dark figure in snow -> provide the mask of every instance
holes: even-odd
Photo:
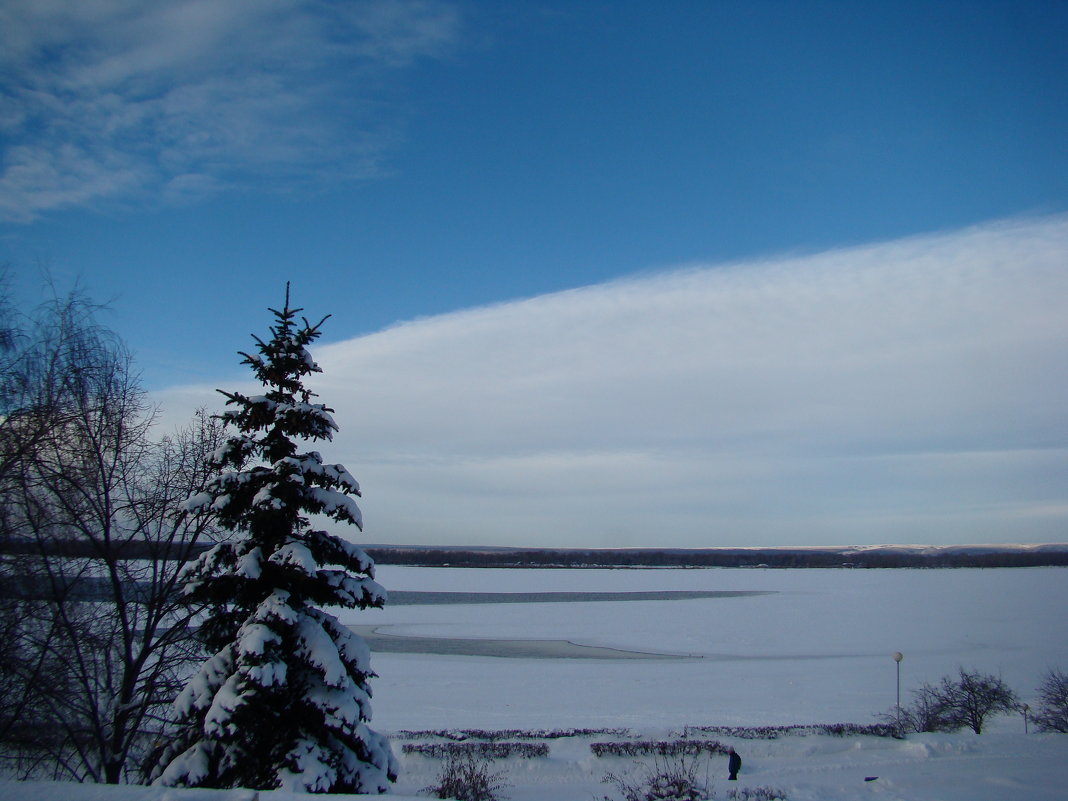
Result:
[[[728,752],[729,760],[728,765],[729,773],[728,780],[737,780],[737,775],[741,767],[742,760],[733,747],[729,747]]]

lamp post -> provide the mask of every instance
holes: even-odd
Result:
[[[901,729],[901,716],[900,693],[900,666],[904,655],[900,652],[895,652],[893,658],[896,664],[896,707],[897,727],[900,734]]]
[[[1027,703],[1023,703],[1020,708],[1023,715],[1025,727],[1025,735],[1028,734],[1028,715],[1030,707]]]

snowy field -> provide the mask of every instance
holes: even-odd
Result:
[[[451,592],[717,592],[724,596],[683,599],[404,605],[347,615],[345,621],[379,637],[412,638],[415,645],[458,643],[459,653],[375,652],[375,729],[393,735],[403,771],[395,793],[409,797],[432,781],[440,763],[428,757],[401,753],[406,730],[620,728],[641,739],[674,739],[688,727],[852,723],[868,724],[895,703],[896,665],[891,656],[900,650],[902,702],[908,703],[911,689],[964,667],[998,675],[1034,706],[1036,689],[1048,667],[1068,668],[1068,571],[1062,568],[923,570],[774,570],[730,569],[650,570],[537,570],[440,569],[382,566],[377,577],[388,590]],[[713,756],[710,767],[716,799],[726,799],[728,789],[771,785],[785,789],[791,801],[877,798],[916,801],[989,801],[1068,798],[1068,735],[1026,734],[1020,715],[997,717],[986,734],[912,735],[905,742],[871,737],[790,736],[762,741],[710,737],[735,745],[744,759],[741,782],[725,782],[725,757]],[[512,801],[590,801],[611,792],[600,780],[606,772],[627,771],[632,759],[593,757],[589,743],[619,736],[549,739],[549,758],[501,760],[494,769],[507,771]],[[49,801],[236,801],[252,794],[100,788],[0,785],[0,799],[39,798]],[[519,659],[508,655],[515,640],[543,641]],[[468,641],[478,641],[480,652],[502,655],[464,655]],[[260,793],[260,798],[284,801],[286,793]]]

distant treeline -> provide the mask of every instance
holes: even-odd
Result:
[[[550,568],[724,567],[739,568],[965,568],[1068,566],[1068,544],[1014,548],[1010,546],[952,546],[924,549],[889,546],[860,549],[813,548],[603,549],[534,549],[495,547],[405,546],[370,545],[363,548],[378,564],[444,567]],[[131,541],[114,551],[118,559],[173,559],[182,561],[196,557],[212,544],[146,543]],[[97,545],[83,540],[51,543],[46,547],[31,541],[0,540],[0,556],[46,552],[73,558],[97,558]]]
[[[858,551],[826,549],[642,549],[554,549],[452,548],[371,546],[364,548],[377,564],[447,567],[542,568],[550,567],[573,568],[704,567],[759,568],[965,568],[1068,566],[1068,547],[1030,550],[1014,549],[943,549],[928,551],[889,548]]]

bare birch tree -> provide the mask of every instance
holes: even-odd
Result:
[[[220,441],[219,423],[204,413],[188,428],[157,441],[151,438],[154,416],[122,341],[97,324],[93,305],[76,293],[55,299],[34,323],[18,331],[3,366],[3,415],[0,426],[0,537],[7,617],[1,687],[12,691],[0,709],[0,748],[18,776],[52,776],[99,782],[139,781],[164,730],[166,710],[187,677],[189,661],[201,656],[186,624],[195,610],[178,603],[177,575],[200,542],[212,535],[212,517],[185,513],[179,504],[203,485],[210,456]]]

